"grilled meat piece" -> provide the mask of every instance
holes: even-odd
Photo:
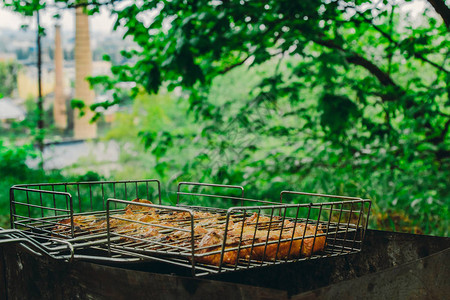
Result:
[[[228,220],[227,228],[225,228],[225,216],[221,214],[202,211],[194,211],[191,220],[191,213],[182,211],[169,211],[152,207],[140,205],[136,203],[152,204],[149,200],[135,199],[125,208],[125,213],[112,214],[109,219],[111,233],[119,234],[121,242],[127,242],[127,245],[133,247],[133,243],[141,245],[147,244],[153,250],[172,247],[176,249],[182,247],[190,248],[194,238],[195,258],[197,262],[213,265],[227,264],[234,265],[240,260],[246,260],[271,261],[309,256],[324,249],[326,238],[322,230],[314,225],[295,222],[276,216],[266,216],[255,213],[251,216],[241,215],[231,215]],[[87,234],[106,231],[107,223],[106,218],[93,215],[73,216],[76,234]],[[63,219],[52,229],[55,234],[70,233],[71,219]],[[193,219],[194,224],[193,237],[191,223]]]
[[[281,222],[280,218],[273,218],[271,223],[269,217],[254,215],[246,219],[246,220],[229,225],[230,230],[227,233],[222,263],[227,264],[236,264],[238,259],[245,259],[273,261],[283,259],[297,258],[301,256],[309,256],[324,249],[326,237],[322,235],[322,230],[316,230],[316,226],[310,224],[306,225],[301,223],[296,224],[294,229],[294,223],[287,221]],[[216,230],[212,230],[202,238],[198,246],[200,254],[215,252],[222,249],[224,236]],[[213,254],[199,257],[196,261],[216,265],[221,265],[221,252]],[[283,224],[283,230],[281,230],[281,223]]]
[[[126,211],[139,212],[149,212],[157,210],[153,207],[144,206],[140,205],[130,204],[126,206]],[[143,199],[136,198],[130,202],[138,203],[149,204],[153,204],[151,201]]]
[[[209,264],[214,265],[220,265],[221,255],[220,250],[222,249],[223,241],[223,234],[219,230],[215,229],[211,229],[201,240],[198,246],[199,251],[196,253],[201,254],[215,252],[219,251],[219,253],[204,256],[200,256],[196,258],[197,262]],[[227,238],[226,245],[223,254],[223,258],[222,263],[229,264],[234,264],[237,262],[239,255],[246,255],[243,253],[238,254],[238,250],[233,249],[240,243],[235,237],[231,236]],[[248,250],[244,250],[244,252],[248,252]]]

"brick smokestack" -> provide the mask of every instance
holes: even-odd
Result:
[[[84,139],[95,138],[97,134],[97,125],[89,122],[93,115],[89,108],[90,105],[94,103],[95,93],[90,87],[86,77],[91,76],[92,68],[92,55],[90,47],[89,21],[88,16],[84,11],[82,7],[76,7],[76,23],[75,46],[75,99],[83,100],[86,106],[85,115],[79,118],[79,110],[74,108],[74,137],[77,139]]]
[[[55,75],[54,99],[53,112],[54,121],[57,128],[62,129],[67,129],[67,116],[66,101],[66,97],[64,93],[64,85],[63,62],[63,54],[61,38],[61,27],[58,23],[55,27],[55,49],[54,53]]]

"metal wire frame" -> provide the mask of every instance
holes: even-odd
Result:
[[[11,228],[27,229],[35,235],[43,237],[47,236],[51,236],[63,238],[75,238],[77,234],[73,216],[90,214],[99,215],[105,215],[105,209],[106,199],[111,196],[125,199],[146,197],[148,199],[153,198],[150,189],[157,191],[157,201],[161,204],[161,185],[159,180],[153,179],[141,180],[105,181],[80,182],[27,184],[15,185],[10,188],[10,200]],[[59,233],[54,230],[55,226],[59,226],[67,229]],[[61,224],[60,221],[70,219],[69,224]],[[106,228],[103,233],[106,237]]]
[[[45,243],[42,243],[29,236],[23,231],[15,229],[11,229],[7,230],[0,228],[0,245],[12,243],[16,244],[20,244],[28,251],[37,256],[45,256],[56,260],[61,259],[69,262],[73,260],[74,256],[74,249],[71,243],[64,241],[55,239],[51,239]],[[60,254],[65,252],[69,252],[66,255]]]
[[[111,205],[119,203],[127,205],[131,202],[118,199],[107,199],[107,239],[108,251],[110,254],[115,251],[112,248],[112,239],[115,235],[120,239],[115,239],[116,243],[118,240],[120,244],[124,244],[120,240],[121,238],[125,238],[125,246],[117,244],[115,248],[126,250],[130,248],[126,245],[131,239],[134,247],[141,246],[144,242],[144,247],[148,243],[166,248],[166,244],[158,241],[147,241],[142,238],[134,236],[132,232],[118,233],[120,232],[114,232],[111,227],[111,220],[114,219],[126,222],[139,224],[141,227],[148,226],[156,227],[163,231],[163,230],[187,232],[192,238],[194,235],[194,211],[188,208],[142,203],[133,203],[133,205],[158,209],[160,213],[184,212],[188,214],[186,220],[183,220],[183,223],[187,222],[189,226],[177,226],[178,224],[174,222],[169,226],[159,223],[145,222],[133,220],[129,220],[121,217],[121,215],[117,215],[111,214]],[[193,254],[195,253],[195,248],[194,239],[191,238],[190,246],[191,250],[187,250],[186,253],[191,253],[191,258],[192,268],[195,269],[195,263]],[[169,252],[161,250],[159,251],[151,252],[151,254],[157,253],[162,251],[166,254],[170,254]],[[183,247],[174,246],[178,249],[182,251]]]
[[[179,194],[186,195],[219,198],[227,200],[240,200],[242,204],[254,204],[254,202],[264,202],[264,205],[231,207],[227,210],[206,208],[200,206],[182,207],[162,206],[140,203],[136,205],[158,209],[161,214],[168,214],[179,212],[185,212],[190,215],[187,219],[179,221],[173,220],[170,226],[162,225],[157,222],[141,222],[112,216],[109,209],[108,210],[108,250],[126,254],[146,259],[153,259],[191,268],[193,276],[199,276],[215,273],[219,273],[308,259],[342,255],[359,252],[367,225],[370,208],[370,200],[364,200],[359,198],[307,193],[284,191],[280,194],[280,202],[283,202],[283,195],[288,194],[316,197],[334,198],[340,201],[299,204],[287,204],[226,196],[208,194],[180,192],[179,186]],[[198,247],[199,237],[195,235],[194,227],[201,222],[194,217],[196,211],[209,211],[220,216],[211,228],[220,228],[223,232],[223,242],[216,245],[210,250]],[[148,226],[156,227],[168,237],[175,232],[181,231],[191,234],[186,238],[168,242],[161,239],[161,235],[156,239],[111,231],[109,226],[110,218],[120,219],[125,222],[136,223],[143,227]],[[290,237],[282,236],[285,220],[293,223],[293,227],[313,225],[315,229],[313,233],[306,234],[306,229],[300,237],[294,235],[295,229]],[[251,212],[257,212],[257,219],[254,223],[253,236],[249,239],[243,240],[244,225]],[[306,255],[301,255],[306,240],[312,240],[311,250],[315,245],[316,241],[325,239],[326,246],[320,254],[312,251]],[[238,240],[231,245],[227,244],[228,232],[232,230],[231,224],[242,222],[241,229]],[[212,255],[220,255],[220,263],[215,266],[197,262],[202,258]],[[256,258],[243,258],[239,256],[241,252],[252,253],[255,249],[264,249],[262,257]],[[234,264],[225,263],[224,256],[234,251],[238,257]],[[261,228],[267,232],[266,240],[260,241],[256,238],[256,232]],[[126,204],[130,202],[117,199],[108,199],[108,207],[114,203]],[[272,247],[276,247],[275,255],[266,259],[266,252]],[[280,248],[285,248],[289,244],[288,254],[281,255]],[[299,242],[300,246],[296,253],[291,253],[294,249],[293,244]],[[274,240],[268,237],[275,232],[279,232],[278,238]],[[337,216],[337,220],[333,220],[333,211]],[[270,219],[260,223],[260,218]],[[357,217],[352,223],[352,215]],[[197,186],[202,184],[193,183]]]
[[[244,197],[244,187],[236,185],[210,184],[212,183],[187,182],[179,182],[177,189],[177,205],[181,205],[181,196],[200,196],[212,198],[227,199],[241,200],[241,204],[244,205],[242,200]],[[191,187],[195,187],[202,188],[209,187],[217,189],[237,190],[240,191],[240,195],[236,196],[229,196],[221,194],[207,194],[199,192],[195,193],[190,191],[186,192],[182,192],[182,186]]]
[[[330,198],[343,200],[356,201],[362,201],[368,205],[366,212],[364,205],[361,206],[361,210],[359,213],[360,219],[358,219],[358,225],[360,221],[363,222],[361,229],[361,240],[364,240],[365,234],[368,227],[368,221],[370,213],[371,207],[371,201],[367,199],[363,200],[362,198],[345,196],[331,195],[315,193],[300,192],[294,191],[282,191],[280,194],[280,203],[283,203],[283,196],[286,195],[302,196],[315,197]],[[333,211],[333,207],[332,206],[330,209],[330,217]],[[341,209],[339,216],[339,221],[343,211]],[[350,216],[353,211],[353,205],[350,211]],[[367,216],[364,219],[364,213],[367,212]],[[327,210],[327,208],[324,209]]]
[[[98,262],[108,262],[127,263],[140,261],[141,259],[134,256],[132,257],[124,255],[114,257],[98,256],[82,254],[76,254],[75,252],[77,244],[73,244],[67,240],[64,240],[53,238],[43,240],[31,235],[26,231],[15,229],[6,229],[0,228],[0,246],[4,244],[18,244],[30,253],[38,257],[42,257],[43,256],[53,260],[61,260],[70,263],[76,260],[80,260]]]
[[[194,208],[203,208],[207,207],[210,209],[221,209],[213,205],[221,200],[227,204],[225,210],[230,207],[230,202],[240,202],[242,206],[246,203],[254,205],[261,204],[280,204],[280,203],[271,201],[255,199],[245,198],[244,195],[244,187],[235,185],[227,185],[206,183],[190,182],[179,182],[177,190],[177,206],[184,206]],[[232,196],[218,192],[212,193],[199,191],[195,192],[189,191],[182,192],[182,186],[199,187],[201,188],[208,187],[219,189],[237,190],[240,191],[240,194],[236,196]],[[188,196],[193,197],[197,201],[201,198],[206,198],[213,201],[212,206],[189,204],[183,204],[181,201],[182,196]]]

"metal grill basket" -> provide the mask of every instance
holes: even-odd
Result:
[[[361,250],[368,221],[371,202],[360,198],[336,196],[289,191],[282,191],[278,201],[266,201],[244,198],[244,187],[238,186],[185,182],[178,183],[177,191],[172,194],[168,192],[164,204],[161,200],[161,185],[159,180],[149,180],[34,184],[13,186],[10,191],[11,211],[11,227],[24,234],[41,245],[40,250],[50,252],[57,258],[133,262],[145,260],[155,260],[190,268],[193,276],[199,276],[217,273],[229,272],[272,265],[355,253]]]

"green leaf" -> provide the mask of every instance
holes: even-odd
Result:
[[[84,100],[76,99],[72,99],[70,102],[72,109],[78,109],[79,111],[79,117],[80,117],[84,116],[86,112],[85,111],[86,106]]]

